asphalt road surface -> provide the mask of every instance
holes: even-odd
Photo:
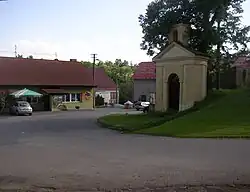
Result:
[[[170,185],[203,184],[215,184],[250,183],[250,140],[179,139],[138,135],[126,135],[99,127],[96,123],[96,118],[114,111],[119,111],[119,109],[99,109],[95,111],[85,111],[50,113],[37,113],[30,117],[26,116],[14,117],[0,117],[0,189],[5,188],[36,187],[46,189],[54,189],[58,188],[71,189],[89,189],[105,188],[109,189],[120,188],[134,188],[153,187]]]

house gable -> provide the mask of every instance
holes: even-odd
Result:
[[[161,60],[163,59],[167,59],[183,57],[194,57],[195,55],[196,54],[192,52],[187,49],[179,44],[175,42],[172,43],[162,51],[153,58],[153,61]]]

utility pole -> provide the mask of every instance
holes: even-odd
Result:
[[[118,95],[118,78],[116,78],[116,104],[120,103],[119,102],[119,101],[118,98],[119,100]]]
[[[97,55],[98,54],[93,53],[95,54],[91,54],[93,59],[92,72],[93,84],[95,87],[95,66],[97,58],[96,59]],[[95,88],[93,88],[93,110],[95,107]]]
[[[15,48],[14,47],[15,51],[14,49],[15,57],[17,57],[17,45],[14,46]]]

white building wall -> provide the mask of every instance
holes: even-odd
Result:
[[[109,103],[110,99],[110,92],[112,91],[96,91],[95,94],[96,96],[99,95],[103,97],[104,98],[104,102],[107,103]]]
[[[117,92],[113,90],[111,91],[103,90],[99,90],[95,92],[95,96],[99,95],[103,97],[104,98],[104,102],[106,103],[110,103],[111,99],[111,92]],[[118,101],[119,99],[119,91],[118,93]],[[115,102],[114,100],[113,102]]]

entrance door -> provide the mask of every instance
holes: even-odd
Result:
[[[52,111],[51,106],[50,100],[50,96],[49,95],[45,95],[43,96],[44,98],[44,111]]]
[[[168,108],[170,109],[177,110],[178,112],[179,108],[180,92],[180,85],[179,78],[177,74],[171,74],[168,78]]]

